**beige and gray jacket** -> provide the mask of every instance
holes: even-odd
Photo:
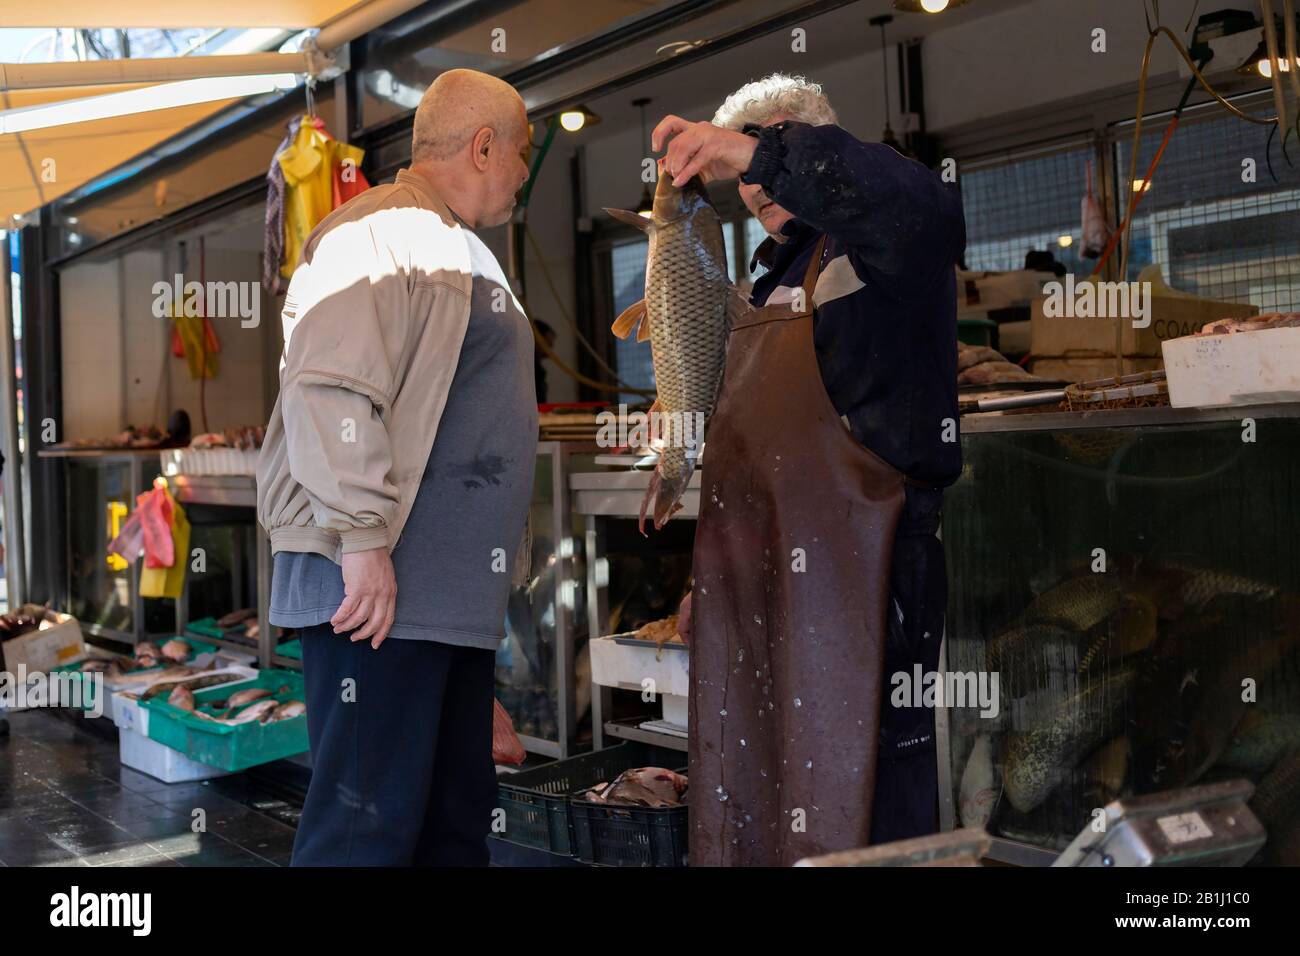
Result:
[[[403,169],[392,184],[373,187],[327,216],[311,234],[290,283],[282,317],[285,343],[280,369],[280,388],[257,467],[258,519],[270,535],[273,551],[314,552],[339,562],[343,553],[395,546],[414,501],[435,438],[454,374],[469,318],[472,274],[464,232],[450,210],[421,175]]]

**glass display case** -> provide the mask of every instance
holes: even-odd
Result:
[[[507,606],[506,635],[496,655],[496,696],[513,720],[516,731],[529,752],[565,758],[576,749],[579,725],[591,707],[590,667],[585,668],[585,678],[574,665],[588,634],[585,601],[586,572],[582,544],[585,532],[583,517],[571,514],[567,493],[570,471],[591,469],[596,446],[575,442],[543,441],[538,446],[533,497],[530,513],[531,563],[526,584],[512,588]]]
[[[107,546],[134,509],[136,496],[148,489],[159,472],[158,451],[124,451],[89,451],[41,452],[43,456],[66,459],[67,557],[69,612],[80,621],[85,632],[133,644],[150,635],[175,633],[175,605],[171,599],[140,598],[138,589],[139,563],[131,564],[107,551]]]
[[[946,496],[943,534],[949,564],[950,596],[943,672],[986,678],[995,702],[949,699],[940,719],[941,808],[945,827],[985,825],[1006,859],[1048,861],[1088,825],[1099,807],[1122,795],[1168,791],[1217,780],[1245,778],[1257,787],[1250,805],[1270,835],[1258,862],[1300,865],[1300,508],[1300,406],[1277,405],[1217,410],[1152,409],[972,417],[963,421],[964,474]]]

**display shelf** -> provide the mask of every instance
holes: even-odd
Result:
[[[606,721],[603,726],[604,732],[610,736],[628,740],[632,740],[667,748],[682,752],[688,752],[688,739],[669,734],[643,729],[637,725],[653,717],[642,716],[615,721]]]
[[[652,470],[625,470],[576,473],[571,477],[570,486],[573,508],[576,513],[593,516],[635,519],[639,517],[642,504],[652,474]],[[698,518],[701,483],[703,471],[696,469],[681,500],[682,509],[675,514],[674,520]]]

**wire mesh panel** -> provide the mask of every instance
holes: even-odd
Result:
[[[1113,128],[1116,181],[1125,187],[1118,191],[1125,202],[1133,188],[1146,189],[1133,221],[1127,278],[1134,279],[1150,264],[1159,264],[1164,279],[1174,288],[1206,298],[1253,304],[1265,312],[1300,310],[1300,167],[1287,164],[1276,133],[1271,144],[1272,174],[1269,169],[1269,128],[1236,118],[1216,105],[1185,114],[1149,184],[1128,183],[1132,144],[1132,123]],[[1144,126],[1135,177],[1143,179],[1170,122],[1166,117]],[[1271,105],[1261,101],[1241,107],[1254,115],[1272,114]]]
[[[1093,144],[1082,142],[1046,151],[1024,152],[958,167],[967,232],[966,267],[973,270],[1010,270],[1023,268],[1028,251],[1050,251],[1069,273],[1084,274],[1092,272],[1092,263],[1081,259],[1081,201],[1087,190],[1087,163],[1096,158]],[[1098,188],[1094,169],[1094,193]]]

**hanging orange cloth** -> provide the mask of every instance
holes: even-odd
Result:
[[[215,379],[219,369],[217,355],[220,351],[220,342],[209,319],[198,314],[203,307],[195,295],[173,306],[172,355],[186,358],[189,374],[192,379],[206,378]]]
[[[147,508],[149,513],[144,517],[145,541],[145,565],[140,570],[139,590],[142,597],[180,598],[183,589],[188,560],[191,529],[184,511],[172,496],[164,481],[160,478],[152,490],[138,499],[142,512]],[[151,532],[154,539],[154,550],[150,545]]]

